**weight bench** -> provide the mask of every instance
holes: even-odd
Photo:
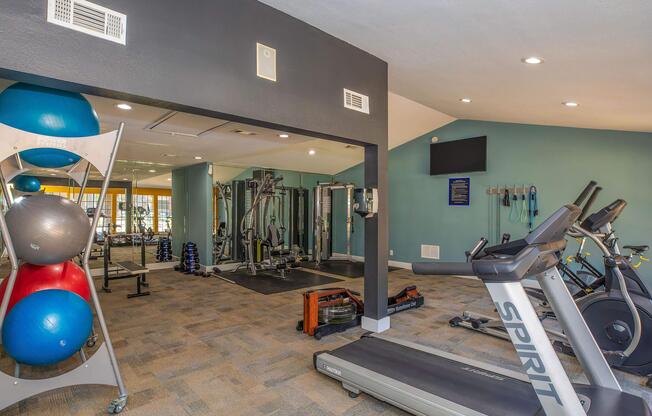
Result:
[[[133,293],[127,295],[127,298],[130,298],[150,295],[150,291],[142,292],[142,287],[149,287],[149,283],[147,283],[146,278],[146,274],[149,273],[149,269],[141,265],[135,263],[131,261],[126,261],[122,262],[117,262],[116,265],[124,270],[130,274],[124,276],[127,277],[136,276],[137,286],[137,291]]]
[[[111,239],[109,235],[105,243],[104,262],[104,282],[102,288],[103,291],[109,293],[112,291],[109,286],[109,280],[115,280],[136,277],[136,292],[128,294],[127,298],[141,297],[150,295],[150,291],[142,291],[142,287],[149,287],[146,277],[149,270],[145,265],[145,249],[144,238],[141,242],[141,260],[142,264],[138,264],[132,261],[126,261],[111,263],[110,256]]]

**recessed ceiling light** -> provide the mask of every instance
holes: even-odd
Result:
[[[167,181],[171,181],[172,179],[171,178],[167,178]]]
[[[279,137],[282,138],[288,138],[290,137],[289,134],[288,134],[282,133],[284,134],[279,134]]]
[[[200,156],[194,156],[194,159],[197,160],[202,160],[202,157]]]
[[[122,178],[123,181],[127,181],[130,179],[126,178]]]
[[[151,173],[156,173],[156,170],[152,169],[151,169],[147,171]]]
[[[54,173],[50,173],[50,176],[56,176],[56,174]]]
[[[562,102],[562,104],[567,107],[577,107],[580,105],[576,102],[570,101],[569,101]]]
[[[460,101],[464,103],[470,103],[473,101],[469,98],[461,98]]]
[[[524,63],[532,65],[542,64],[544,61],[544,59],[540,57],[532,56],[530,57],[523,58],[520,60]]]
[[[128,104],[124,103],[119,103],[121,104],[117,104],[116,107],[122,110],[127,110],[127,111],[132,109],[132,106]]]
[[[308,152],[309,156],[310,154],[311,156],[316,154],[316,151],[314,149],[310,149]]]

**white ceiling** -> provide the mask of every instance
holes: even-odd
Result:
[[[142,186],[170,187],[170,173],[173,168],[204,162],[213,162],[216,166],[223,165],[224,169],[215,171],[222,180],[233,173],[241,171],[248,167],[260,167],[328,174],[335,174],[363,161],[363,148],[340,143],[293,134],[288,138],[278,137],[284,132],[183,113],[172,114],[169,110],[131,103],[132,109],[128,111],[118,109],[116,100],[86,95],[99,116],[102,131],[116,130],[120,122],[125,122],[125,129],[113,175],[114,180],[131,180]],[[0,91],[10,85],[10,81],[0,80]],[[41,170],[37,174],[55,174],[50,170]],[[237,130],[253,133],[249,135],[233,132]],[[316,150],[315,155],[309,156],[309,150]],[[203,159],[196,160],[196,155]]]
[[[488,1],[466,0],[301,0],[261,0],[389,62],[390,90],[457,118],[652,132],[652,2],[645,0],[602,1],[592,0],[496,0]],[[527,66],[519,60],[532,54],[546,59],[543,65]],[[573,100],[581,103],[578,108],[565,108],[560,102]],[[470,96],[474,102],[465,105],[458,100]]]
[[[125,136],[119,151],[119,162],[116,166],[116,175],[127,175],[137,168],[141,173],[140,178],[158,176],[162,172],[170,172],[172,168],[197,163],[196,156],[202,157],[202,161],[233,167],[263,167],[316,173],[335,174],[363,160],[363,148],[349,147],[345,144],[294,134],[287,138],[278,137],[284,132],[194,115],[177,113],[171,116],[168,110],[131,103],[133,110],[127,111],[117,109],[115,100],[92,96],[87,96],[97,112],[101,122],[102,130],[116,129],[121,120],[125,122]],[[316,150],[314,157],[308,154],[308,150]],[[148,174],[150,169],[156,170],[156,175]],[[152,185],[151,181],[142,181],[143,185]],[[253,133],[245,135],[234,131]],[[198,138],[190,135],[200,133]],[[176,132],[179,134],[169,134],[165,132]]]
[[[389,149],[392,149],[402,144],[412,140],[447,124],[455,120],[455,118],[398,95],[390,92],[388,98],[388,127]]]
[[[231,179],[249,167],[263,167],[333,175],[362,162],[364,157],[362,148],[331,141],[293,134],[288,138],[279,138],[280,131],[255,127],[213,118],[173,112],[160,108],[130,103],[132,109],[128,111],[117,108],[118,101],[101,97],[86,95],[99,116],[102,131],[116,130],[120,122],[125,122],[125,130],[113,176],[114,180],[134,181],[140,187],[170,187],[171,169],[205,161],[214,163],[214,178],[223,182]],[[388,99],[389,121],[389,149],[393,148],[435,129],[454,120],[454,118],[406,98],[390,93]],[[57,175],[55,170],[42,169],[33,173],[40,175]],[[0,91],[11,85],[11,81],[0,79]],[[233,132],[237,130],[255,134],[247,135]],[[308,154],[308,150],[316,150],[314,157]],[[196,160],[194,156],[200,156],[202,160]]]

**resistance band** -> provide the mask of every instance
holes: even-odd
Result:
[[[519,206],[518,201],[518,197],[516,192],[512,192],[512,203],[510,207],[509,216],[509,221],[512,223],[518,223],[520,218]]]
[[[529,187],[528,211],[529,215],[529,230],[532,231],[535,221],[535,217],[539,215],[538,204],[537,188],[534,186]]]
[[[525,224],[528,222],[528,202],[526,198],[525,189],[524,185],[522,189],[521,200],[520,221],[520,223]]]

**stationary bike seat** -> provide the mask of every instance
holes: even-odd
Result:
[[[632,251],[637,255],[645,252],[648,251],[649,247],[648,245],[626,245],[622,248],[627,249]]]

